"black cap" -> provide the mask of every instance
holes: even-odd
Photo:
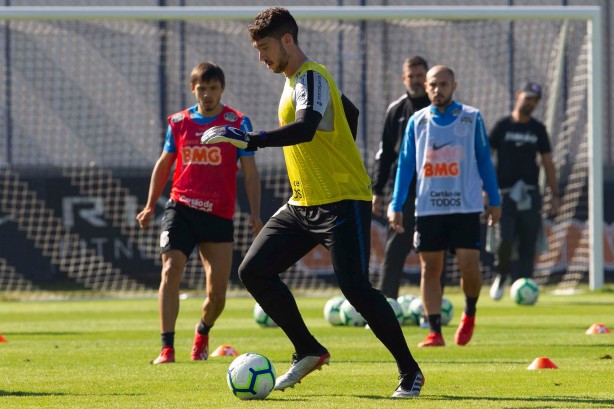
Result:
[[[541,98],[542,94],[542,89],[540,85],[534,82],[528,82],[523,85],[523,86],[520,91],[520,92],[524,93],[529,96],[540,98]]]

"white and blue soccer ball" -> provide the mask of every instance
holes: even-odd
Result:
[[[340,310],[340,315],[342,324],[348,326],[366,326],[366,321],[358,311],[354,308],[350,302],[346,299],[341,305]]]
[[[403,323],[404,325],[408,325],[412,323],[411,320],[412,318],[410,314],[409,307],[411,303],[411,302],[417,297],[411,294],[405,294],[407,295],[402,295],[397,298],[397,301],[400,305],[402,309],[403,313]]]
[[[259,399],[264,399],[268,396],[275,386],[276,374],[275,370],[270,360],[261,354],[253,353],[245,353],[233,360],[228,369],[227,374],[227,382],[230,389],[233,394],[240,399],[244,400]]]
[[[344,324],[341,319],[340,310],[342,303],[346,300],[344,296],[339,295],[332,298],[327,301],[324,307],[324,316],[327,321],[332,325],[336,326]]]
[[[512,285],[510,289],[510,295],[516,304],[521,305],[532,305],[536,303],[538,299],[539,295],[539,286],[532,279],[528,278],[518,278]]]
[[[266,327],[277,327],[277,325],[268,315],[257,302],[254,307],[253,314],[254,319],[259,326]]]
[[[444,296],[442,299],[441,314],[441,321],[442,325],[448,325],[451,321],[453,317],[454,313],[454,308],[452,304],[448,298]]]
[[[410,325],[414,325],[419,326],[424,313],[424,310],[421,297],[416,297],[411,302],[409,306],[409,317],[408,321]]]
[[[387,301],[393,310],[397,319],[400,325],[401,324],[402,325],[404,321],[404,315],[403,310],[401,306],[397,300],[393,298],[387,297]]]

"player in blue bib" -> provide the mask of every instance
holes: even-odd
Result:
[[[480,215],[484,208],[483,190],[487,193],[488,203],[486,214],[489,224],[496,224],[500,216],[500,200],[495,172],[490,155],[490,148],[482,117],[478,109],[452,100],[456,85],[454,73],[450,68],[439,65],[430,69],[427,74],[425,87],[432,104],[414,114],[407,125],[402,148],[400,153],[392,201],[390,206],[389,219],[392,229],[403,231],[402,209],[415,171],[417,176],[414,246],[418,252],[423,266],[421,291],[425,312],[429,320],[430,333],[419,346],[445,346],[441,331],[441,314],[442,294],[440,282],[444,259],[444,252],[448,249],[455,251],[462,278],[461,285],[466,298],[466,306],[454,341],[459,345],[466,345],[472,337],[475,321],[476,306],[482,284],[482,276],[479,268],[480,230]]]

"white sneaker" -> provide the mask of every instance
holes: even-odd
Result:
[[[325,364],[329,365],[330,354],[327,352],[321,355],[309,355],[299,358],[297,354],[293,354],[292,361],[292,365],[286,373],[277,378],[274,389],[283,391],[285,388],[292,387],[297,383],[299,383],[307,375],[315,370],[321,370],[321,367]]]
[[[424,376],[420,370],[419,370],[412,374],[402,375],[399,377],[400,381],[399,385],[391,397],[395,398],[405,398],[418,397],[420,393],[425,381]]]
[[[500,274],[497,274],[494,279],[489,293],[491,298],[496,301],[500,300],[503,296],[504,292],[505,284]]]

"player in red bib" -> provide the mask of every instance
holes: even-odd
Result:
[[[191,360],[206,360],[208,356],[208,332],[223,311],[232,262],[233,240],[234,235],[233,216],[235,208],[237,160],[241,165],[244,175],[245,187],[250,209],[249,223],[254,235],[259,232],[263,224],[260,218],[260,178],[255,164],[254,153],[235,148],[230,144],[222,143],[204,146],[199,142],[203,132],[214,126],[227,125],[251,132],[251,124],[248,118],[238,111],[221,103],[221,97],[225,87],[225,78],[222,69],[209,61],[196,65],[191,74],[191,90],[198,104],[168,117],[169,125],[162,154],[153,168],[146,207],[136,216],[140,226],[146,229],[154,213],[154,208],[175,164],[170,199],[165,210],[161,228],[160,243],[162,262],[161,283],[159,289],[159,302],[162,348],[160,355],[151,363],[158,364],[175,362],[174,345],[175,325],[179,309],[179,288],[185,266],[196,245],[205,270],[207,295],[203,304],[200,322],[196,325],[194,341],[191,355]]]

